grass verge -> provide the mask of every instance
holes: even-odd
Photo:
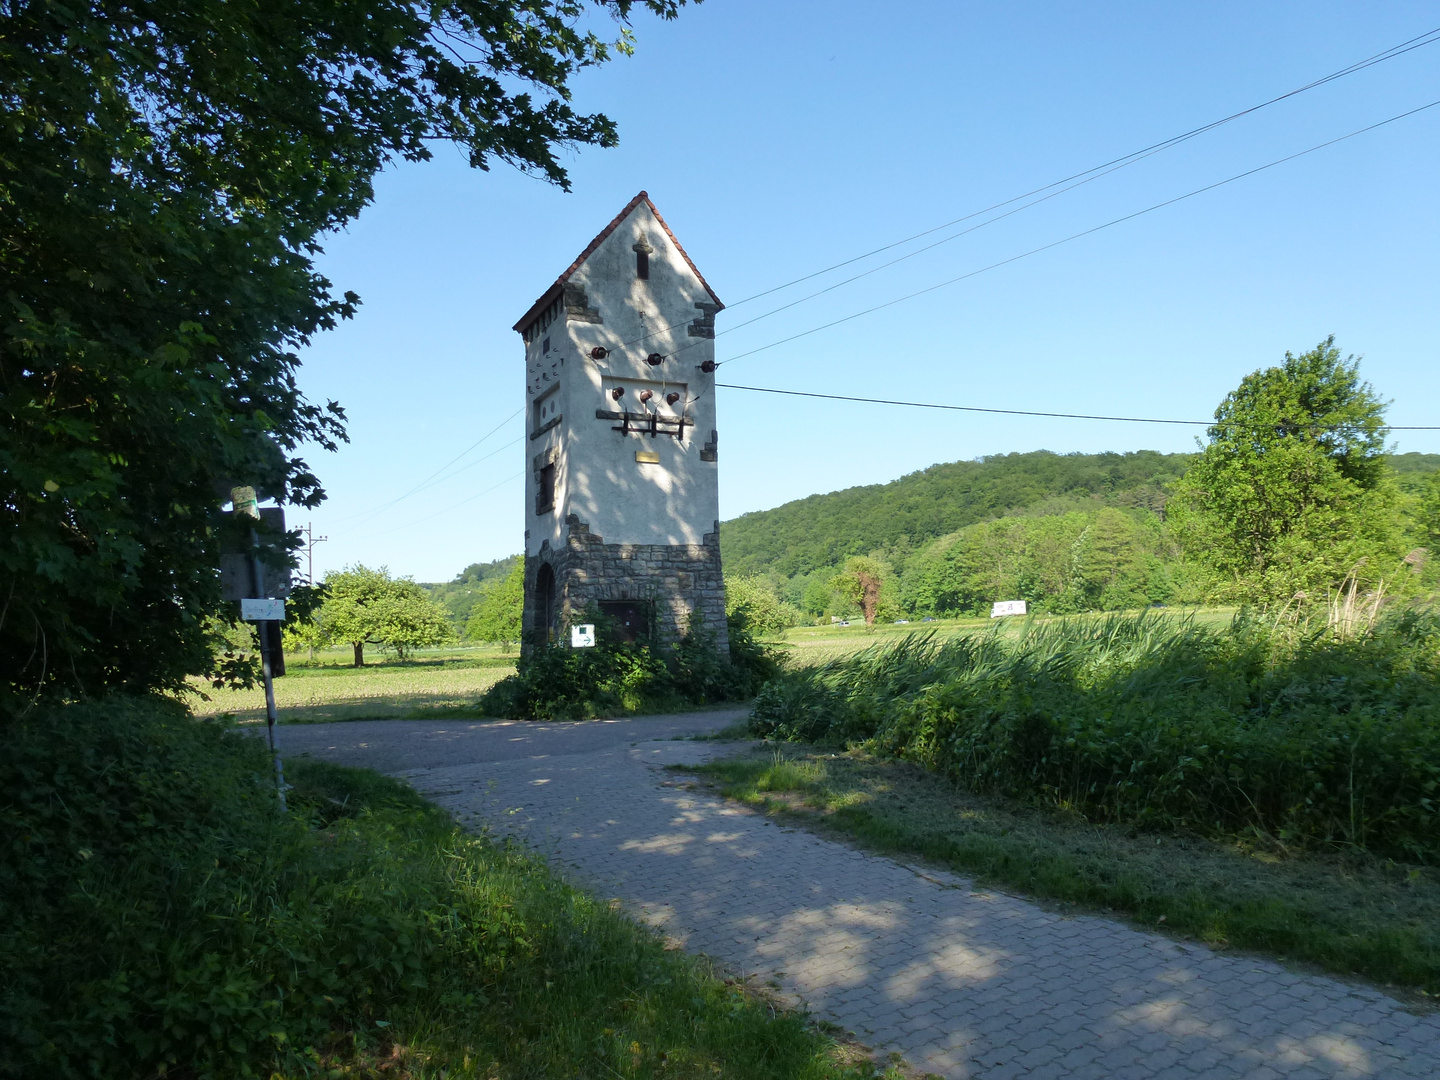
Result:
[[[1253,950],[1432,996],[1440,995],[1440,875],[1434,868],[1399,864],[1361,854],[1290,856],[1283,852],[1085,822],[1076,815],[1028,809],[1009,800],[971,796],[944,779],[913,764],[824,748],[752,749],[737,757],[680,769],[712,780],[727,796],[803,825],[844,836],[880,852],[920,856],[985,884],[1102,913],[1118,913],[1140,925],[1220,946]]]
[[[0,730],[0,866],[9,885],[0,893],[0,1038],[8,1049],[0,1074],[25,1076],[386,1077],[856,1078],[875,1070],[841,1060],[839,1048],[799,1016],[778,1010],[696,959],[674,951],[603,902],[570,887],[524,850],[465,833],[410,788],[375,773],[302,759],[289,762],[290,812],[280,813],[260,742],[190,716],[171,701],[111,700],[40,711]]]
[[[278,712],[282,723],[316,723],[377,719],[473,718],[481,715],[475,704],[488,690],[515,670],[514,659],[500,656],[461,656],[378,662],[359,669],[348,666],[291,664],[286,675],[274,681]],[[192,706],[196,715],[211,716],[228,714],[245,721],[264,720],[264,690],[217,690],[197,686],[207,697]]]

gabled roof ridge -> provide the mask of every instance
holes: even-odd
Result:
[[[720,309],[725,307],[694,263],[664,219],[655,205],[646,192],[642,190],[632,202],[643,199],[658,222],[687,264]]]
[[[565,283],[575,272],[634,210],[643,201],[719,309],[725,306],[720,300],[669,227],[646,191],[642,189],[591,241],[571,264],[526,312],[513,328],[518,332],[547,304],[553,301]]]

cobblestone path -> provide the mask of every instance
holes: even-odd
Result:
[[[1287,971],[1278,964],[1177,943],[1100,918],[1062,916],[1007,895],[976,891],[962,878],[903,865],[798,831],[691,789],[660,765],[696,762],[727,750],[715,744],[671,741],[612,744],[566,755],[562,739],[552,739],[541,756],[407,769],[407,779],[475,828],[484,824],[526,840],[596,893],[621,899],[636,916],[733,969],[777,981],[784,991],[819,1015],[842,1024],[882,1054],[895,1050],[921,1070],[951,1077],[1126,1080],[1380,1078],[1440,1078],[1440,1014],[1415,1013],[1378,991]]]

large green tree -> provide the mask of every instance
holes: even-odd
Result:
[[[316,618],[323,641],[348,643],[352,646],[354,667],[364,667],[364,648],[368,643],[394,651],[402,659],[413,649],[447,643],[454,638],[454,629],[443,607],[432,600],[422,587],[409,578],[393,578],[386,568],[373,569],[358,565],[326,575],[324,599]]]
[[[853,556],[846,560],[840,570],[830,581],[831,590],[845,602],[859,608],[867,625],[873,625],[877,619],[893,617],[897,610],[894,596],[895,580],[892,567],[882,559],[875,556]]]
[[[296,386],[297,351],[311,336],[354,314],[358,297],[336,293],[311,262],[325,234],[353,219],[372,197],[372,178],[388,161],[426,159],[435,140],[454,141],[482,170],[498,159],[567,187],[557,148],[617,141],[611,120],[573,108],[568,85],[577,72],[630,47],[624,23],[636,0],[439,0],[432,4],[372,0],[330,5],[259,0],[103,0],[75,5],[44,0],[0,0],[0,626],[0,695],[175,687],[212,664],[205,617],[222,609],[216,572],[225,483],[237,479],[284,503],[313,507],[324,495],[300,448],[331,448],[344,436],[340,408],[306,401]],[[667,18],[684,0],[639,0]],[[598,13],[622,20],[617,32],[586,22]]]
[[[1223,594],[1236,599],[1288,600],[1300,592],[1321,598],[1353,572],[1371,580],[1395,571],[1400,542],[1395,511],[1396,489],[1386,463],[1385,403],[1361,377],[1356,357],[1342,358],[1331,337],[1300,356],[1287,353],[1283,364],[1249,374],[1219,407],[1204,451],[1178,484],[1167,512],[1175,534],[1189,555],[1214,570]]]
[[[501,645],[502,649],[519,643],[521,635],[524,582],[524,562],[522,558],[516,560],[509,573],[504,578],[485,582],[483,594],[466,625],[466,637],[472,640]]]
[[[1440,555],[1440,471],[1426,478],[1418,503],[1417,510],[1418,523],[1429,546],[1431,556]]]

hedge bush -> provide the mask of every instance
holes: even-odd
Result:
[[[602,631],[594,648],[574,649],[562,643],[537,646],[520,657],[516,673],[486,691],[479,708],[487,716],[534,720],[573,719],[675,710],[748,699],[781,670],[778,651],[755,640],[742,615],[729,621],[729,655],[722,655],[710,635],[696,630],[671,650],[643,642],[617,643]]]

